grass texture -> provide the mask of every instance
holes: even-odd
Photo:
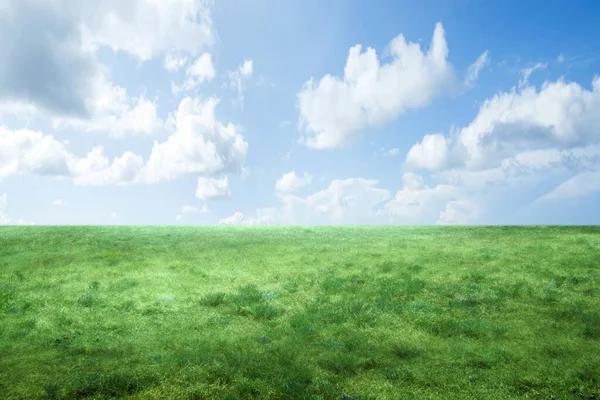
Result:
[[[595,399],[600,397],[600,227],[16,227],[0,228],[0,399],[357,399]]]

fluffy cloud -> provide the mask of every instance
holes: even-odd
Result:
[[[44,135],[40,132],[36,132],[28,130],[10,131],[4,127],[0,126],[0,160],[0,181],[7,176],[28,173],[43,175],[59,176],[69,174],[69,166],[71,159],[63,144],[59,142],[50,135]]]
[[[205,53],[200,56],[187,68],[186,73],[187,79],[180,85],[172,84],[172,92],[176,94],[183,91],[190,91],[199,87],[203,82],[212,80],[215,76],[215,72],[212,61],[212,57],[210,53]]]
[[[164,67],[167,71],[171,72],[175,72],[182,68],[186,65],[188,61],[188,57],[171,52],[165,56]]]
[[[278,225],[289,224],[296,225],[313,224],[317,225],[330,224],[369,224],[376,223],[379,218],[377,212],[390,196],[389,191],[376,187],[378,181],[361,178],[351,178],[349,179],[331,181],[328,187],[305,197],[288,194],[279,196],[280,206],[258,210],[255,218],[248,218],[243,214],[238,212],[227,218],[221,220],[220,224],[236,225],[251,224],[273,224]]]
[[[121,185],[136,182],[144,166],[144,161],[142,157],[128,151],[119,157],[114,158],[112,162],[104,154],[104,149],[99,146],[94,148],[83,158],[73,158],[70,163],[70,170],[73,180],[76,185],[89,186],[98,186]]]
[[[67,205],[67,204],[64,200],[60,199],[56,199],[51,203],[55,206],[59,206],[58,207]]]
[[[268,217],[250,218],[246,218],[243,213],[237,212],[232,215],[228,217],[219,220],[219,225],[270,225],[271,221]]]
[[[422,51],[419,44],[407,42],[402,34],[389,43],[389,50],[392,60],[386,64],[381,64],[374,49],[368,48],[364,53],[360,44],[350,49],[342,79],[328,74],[315,83],[312,79],[306,82],[298,96],[300,112],[300,123],[305,129],[305,134],[300,141],[308,147],[320,149],[339,147],[350,144],[366,126],[382,124],[395,118],[407,109],[422,107],[442,92],[453,76],[453,70],[447,60],[448,50],[443,27],[438,23],[435,28],[431,45],[427,52]]]
[[[141,96],[135,100],[128,96],[126,89],[112,84],[102,76],[97,76],[90,84],[89,96],[85,100],[86,108],[90,114],[90,119],[56,117],[54,121],[54,127],[71,126],[93,132],[107,133],[116,138],[138,133],[151,135],[163,130],[164,122],[157,116],[157,104]]]
[[[0,149],[0,180],[10,175],[31,174],[60,177],[67,176],[72,178],[75,184],[82,185],[110,185],[127,183],[134,181],[141,170],[143,165],[143,158],[126,151],[121,157],[117,157],[111,162],[104,154],[102,147],[96,147],[84,157],[78,157],[70,153],[64,143],[57,140],[51,135],[44,135],[43,133],[27,130],[10,131],[0,126],[0,141],[3,145]]]
[[[450,160],[448,156],[449,152],[456,155],[455,162],[469,169],[484,169],[493,168],[501,164],[502,160],[532,149],[565,148],[583,147],[600,143],[600,78],[595,78],[592,84],[592,90],[586,90],[576,83],[569,83],[562,80],[544,83],[539,91],[532,87],[527,87],[498,94],[484,102],[474,120],[466,127],[458,131],[456,140],[451,150],[451,140],[435,135],[429,137],[429,145],[436,150],[432,153],[426,152],[424,147],[425,139],[410,150],[407,163],[418,167],[435,169],[448,167]]]
[[[437,221],[437,224],[442,225],[460,225],[469,224],[480,216],[480,212],[477,203],[467,200],[458,200],[454,201],[450,201],[441,213]]]
[[[419,142],[412,147],[406,157],[406,165],[411,168],[415,168],[438,169],[448,164],[449,152],[447,140],[443,134],[431,134],[429,135],[425,135],[421,142]]]
[[[403,185],[402,189],[397,192],[395,198],[386,203],[384,209],[379,213],[385,215],[391,222],[415,224],[430,224],[435,223],[440,213],[448,203],[456,198],[459,194],[455,186],[447,184],[439,184],[433,187],[428,186],[425,182],[422,176],[412,173],[405,173],[402,177]]]
[[[292,171],[284,174],[281,178],[276,181],[276,191],[283,193],[289,193],[297,191],[311,184],[312,180],[312,176],[305,172],[303,177],[298,177],[295,172],[296,171]]]
[[[173,50],[198,56],[202,49],[213,44],[214,36],[210,11],[211,1],[199,0],[130,0],[126,2],[119,0],[92,0],[78,6],[83,21],[82,32],[84,44],[87,49],[94,49],[105,46],[117,51],[124,51],[137,57],[141,60],[147,60]]]
[[[220,173],[239,173],[246,159],[248,146],[240,132],[240,128],[230,123],[225,125],[216,120],[215,108],[219,101],[213,97],[203,101],[197,98],[188,97],[182,100],[175,115],[171,116],[171,122],[175,127],[175,131],[164,143],[155,142],[145,168],[142,180],[149,182],[155,182],[161,180],[169,180],[184,175],[197,175],[208,176]]]
[[[239,132],[239,128],[231,124],[224,125],[215,119],[214,108],[218,101],[214,99],[209,99],[203,102],[198,99],[187,98],[182,100],[175,116],[172,116],[175,132],[164,142],[155,142],[147,162],[140,156],[128,151],[110,161],[104,153],[104,149],[100,146],[95,147],[82,158],[70,153],[65,143],[41,132],[26,130],[12,131],[0,126],[0,180],[10,175],[31,174],[71,177],[75,185],[121,185],[130,183],[153,182],[174,179],[183,175],[199,175],[209,179],[212,175],[240,172],[245,160],[248,146]],[[219,180],[198,181],[211,183],[213,187],[206,186],[198,190],[200,196],[213,197],[228,187],[228,181],[226,177]]]
[[[228,178],[229,177],[225,176],[221,178],[214,178],[198,177],[198,183],[196,193],[196,197],[204,200],[208,199],[212,199],[220,197],[226,197],[230,195],[231,191],[230,193]]]
[[[144,61],[164,52],[197,54],[213,41],[209,3],[201,0],[135,0],[123,2],[117,0],[76,2],[57,0],[43,2],[25,0],[2,3],[0,15],[0,48],[7,50],[0,53],[0,112],[18,113],[32,111],[58,118],[54,127],[70,124],[89,131],[104,131],[120,137],[125,133],[154,133],[162,129],[162,122],[157,116],[156,104],[142,96],[136,99],[129,98],[123,88],[111,84],[105,68],[96,60],[95,51],[104,46],[129,52]],[[170,62],[174,69],[180,61]]]

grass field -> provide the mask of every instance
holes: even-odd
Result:
[[[0,229],[0,399],[110,398],[157,399],[419,399],[600,398],[600,227],[317,227],[313,228],[219,227],[5,227]]]

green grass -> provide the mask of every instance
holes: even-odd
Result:
[[[600,227],[316,227],[312,228],[208,227],[5,227],[0,229],[0,398],[13,399],[127,398],[134,399],[497,399],[519,398],[594,399],[600,397]]]

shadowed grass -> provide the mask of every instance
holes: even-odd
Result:
[[[480,399],[535,398],[588,399],[600,397],[600,227],[340,227],[282,228],[236,227],[2,227],[0,231],[0,397],[10,399],[126,398],[131,399]]]

